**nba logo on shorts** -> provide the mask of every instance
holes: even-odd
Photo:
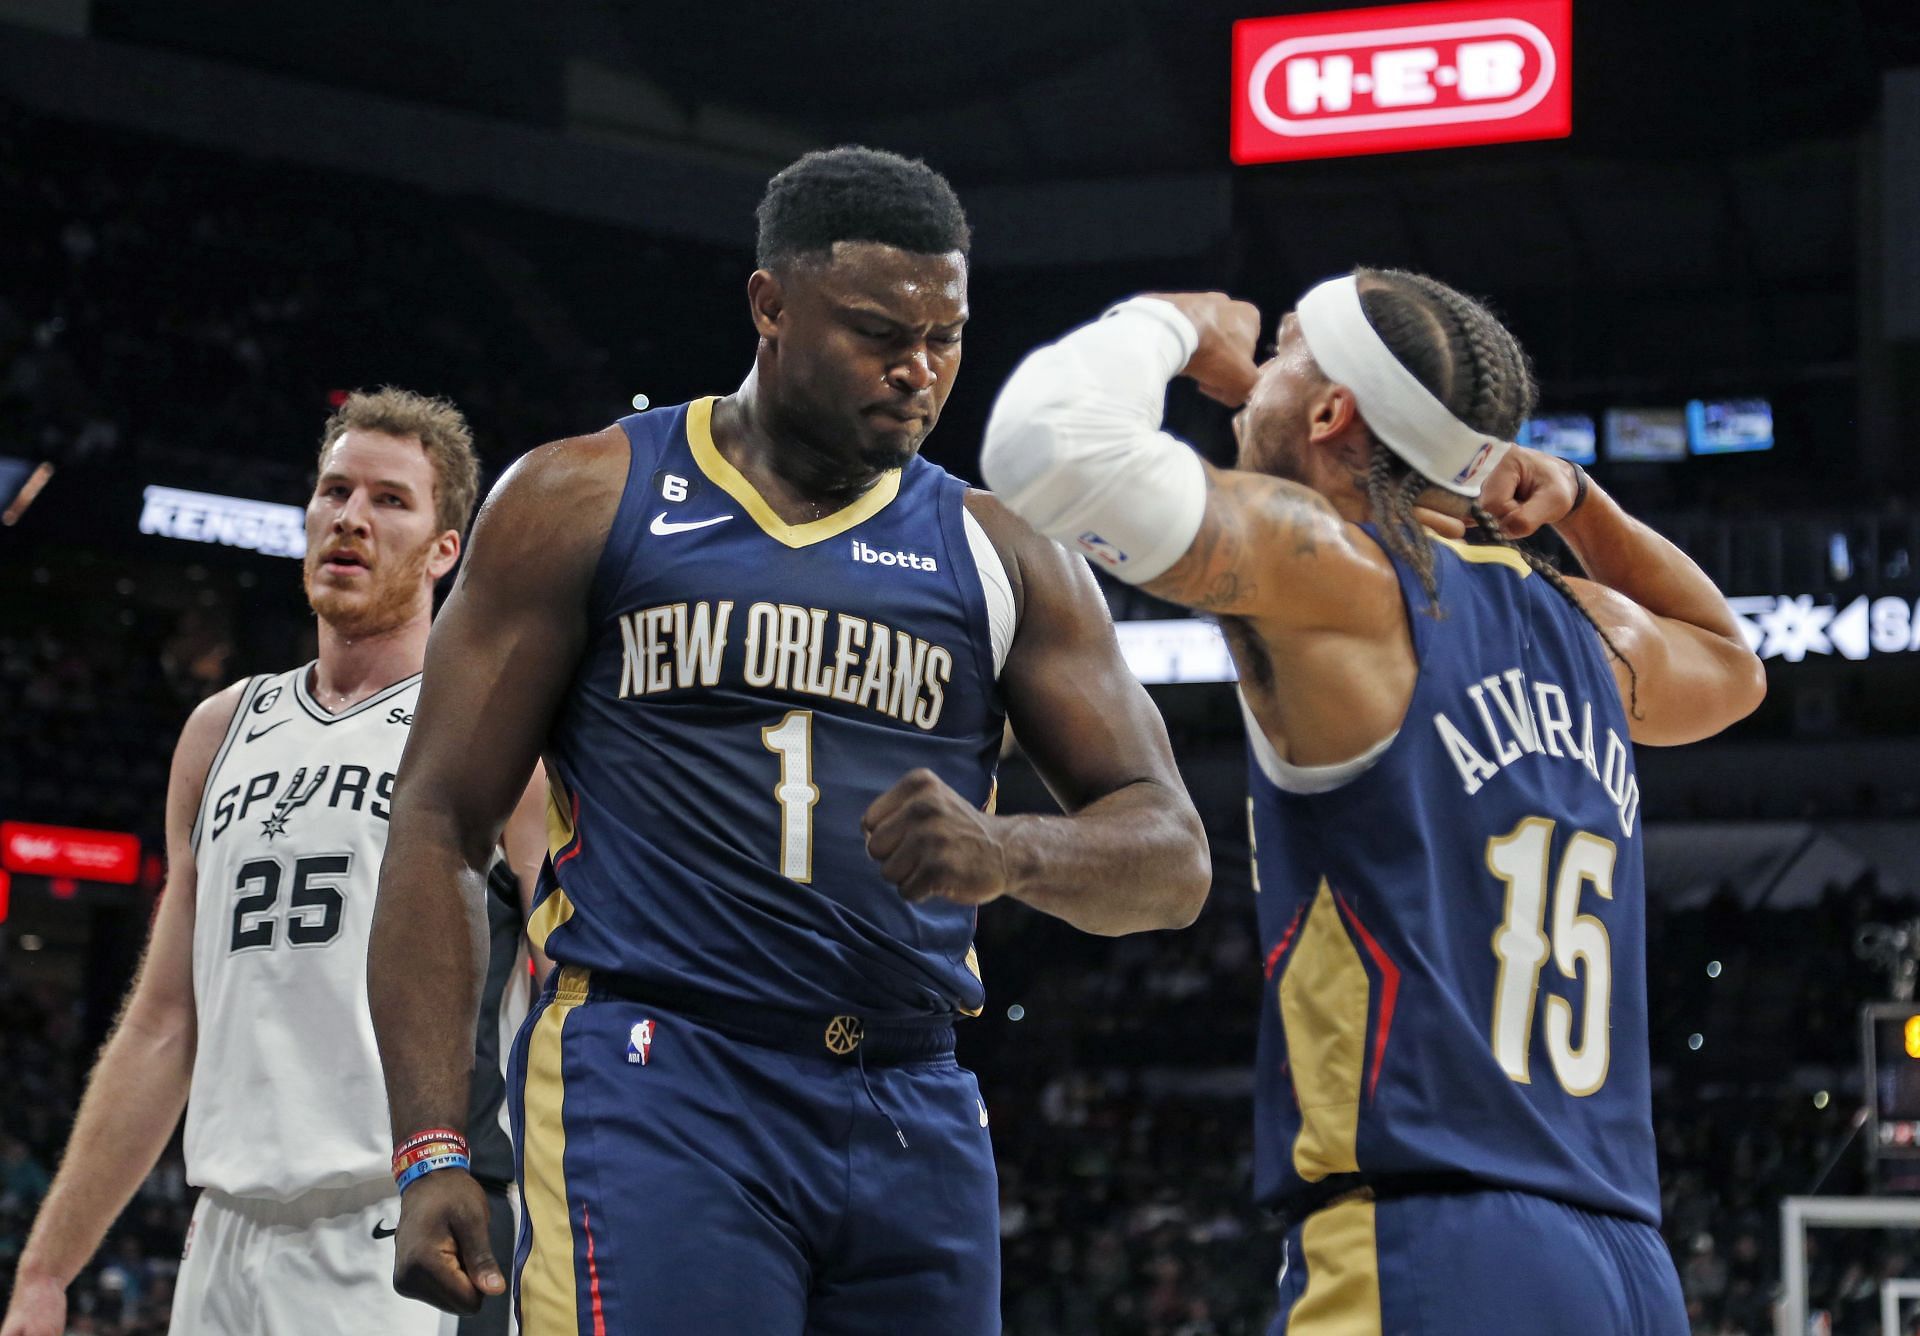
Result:
[[[649,1017],[633,1025],[630,1032],[627,1056],[628,1063],[647,1064],[653,1039],[654,1023]]]

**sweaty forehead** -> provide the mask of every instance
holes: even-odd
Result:
[[[908,251],[879,242],[835,242],[830,256],[812,270],[823,292],[838,301],[867,301],[936,321],[964,317],[967,303],[967,259],[958,251],[935,254]]]

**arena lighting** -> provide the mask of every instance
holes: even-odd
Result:
[[[294,506],[151,485],[145,488],[139,532],[179,539],[244,548],[267,555],[300,558],[305,555],[304,510]]]
[[[1135,676],[1144,684],[1213,683],[1236,681],[1237,677],[1223,637],[1214,621],[1199,619],[1120,621],[1115,627],[1124,658]]]
[[[1806,594],[1735,597],[1728,600],[1750,649],[1761,658],[1800,662],[1810,655],[1861,660],[1877,655],[1920,652],[1920,601],[1890,596],[1871,599],[1861,595],[1842,607]],[[1119,621],[1115,627],[1126,663],[1141,682],[1151,685],[1234,682],[1237,678],[1229,652],[1216,624],[1201,618]]]
[[[1244,20],[1234,24],[1231,157],[1239,165],[1567,137],[1571,132],[1571,0],[1461,0],[1448,2]]]
[[[1873,599],[1860,595],[1844,606],[1817,602],[1814,595],[1734,597],[1727,601],[1738,619],[1749,648],[1763,659],[1779,658],[1798,663],[1810,655],[1837,656],[1860,661],[1874,655],[1920,652],[1920,601],[1891,596]]]
[[[137,879],[140,866],[140,842],[134,834],[7,821],[0,823],[0,866],[11,873],[132,885]]]

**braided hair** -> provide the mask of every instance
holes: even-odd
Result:
[[[1512,441],[1537,403],[1537,388],[1526,355],[1513,335],[1485,305],[1430,277],[1405,271],[1357,269],[1362,307],[1370,324],[1394,355],[1457,418],[1478,433],[1500,440]],[[1374,437],[1363,485],[1384,546],[1415,572],[1427,597],[1429,614],[1439,616],[1433,543],[1413,512],[1416,503],[1430,481]],[[1475,526],[1474,540],[1512,548],[1590,624],[1610,654],[1628,667],[1631,710],[1637,719],[1637,675],[1606,632],[1573,594],[1559,570],[1543,556],[1510,540],[1476,500],[1469,509]]]

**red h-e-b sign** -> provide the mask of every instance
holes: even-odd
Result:
[[[1239,21],[1234,28],[1234,78],[1231,155],[1242,164],[1565,137],[1571,133],[1571,0],[1476,0],[1462,3],[1435,3]]]
[[[8,821],[0,823],[0,865],[15,873],[48,877],[130,884],[137,879],[140,860],[139,838],[131,834]]]

